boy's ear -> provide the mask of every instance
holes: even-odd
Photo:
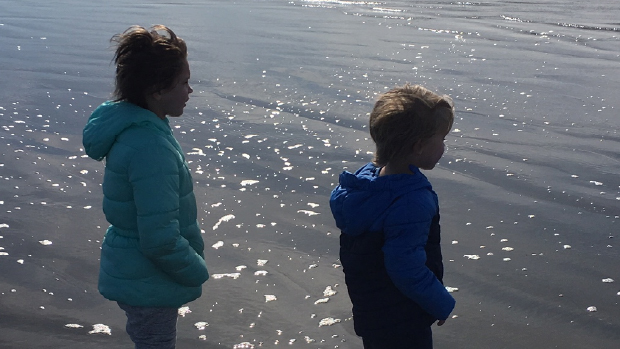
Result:
[[[424,140],[419,140],[413,144],[413,152],[418,155],[422,154],[423,149],[425,144]]]

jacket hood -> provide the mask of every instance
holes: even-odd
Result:
[[[156,128],[168,134],[172,132],[167,118],[163,120],[157,117],[153,112],[128,102],[116,102],[108,101],[98,106],[91,115],[83,131],[83,143],[86,154],[93,159],[100,161],[107,155],[115,141],[117,136],[121,134],[126,129],[136,125],[148,125]]]
[[[384,176],[379,176],[380,169],[371,163],[368,163],[353,174],[346,171],[339,176],[339,184],[332,192],[330,200],[330,206],[338,228],[345,234],[358,235],[368,231],[381,229],[381,220],[379,219],[393,202],[406,193],[426,187],[431,188],[431,184],[418,168],[410,166],[414,174],[400,174]]]

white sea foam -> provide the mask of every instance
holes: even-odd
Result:
[[[184,316],[192,312],[188,306],[183,306],[178,309],[178,315],[182,317],[186,317]]]
[[[332,286],[327,286],[323,292],[324,297],[329,297],[334,295],[337,294],[337,291],[332,288]]]
[[[214,225],[212,229],[214,230],[218,229],[221,223],[230,221],[231,220],[235,218],[235,215],[231,214],[229,214],[220,218],[216,224]]]
[[[300,210],[296,211],[299,213],[303,213],[308,215],[309,216],[319,215],[321,213],[313,212],[315,211],[305,210]]]
[[[240,273],[223,273],[219,274],[215,274],[211,275],[213,279],[220,279],[225,277],[234,279],[238,279],[240,277]]]
[[[73,324],[69,323],[71,324],[65,324],[65,327],[70,328],[83,328],[83,326],[78,324]]]
[[[337,323],[342,322],[340,321],[342,320],[329,317],[330,318],[325,318],[319,321],[319,327],[327,326],[331,326]]]
[[[192,148],[192,151],[187,153],[189,155],[193,155],[206,156],[202,149],[198,148]]]
[[[206,330],[204,329],[210,325],[206,322],[200,321],[202,322],[197,322],[193,325],[199,330]]]
[[[109,327],[109,326],[102,324],[94,324],[93,326],[93,330],[92,330],[87,333],[92,334],[104,334],[111,335],[111,330]]]

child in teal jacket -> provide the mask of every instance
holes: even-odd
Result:
[[[177,308],[201,296],[202,285],[209,277],[203,254],[204,246],[197,220],[197,210],[191,176],[182,150],[172,133],[167,116],[180,116],[192,90],[188,82],[190,75],[185,42],[164,26],[154,26],[150,31],[141,27],[132,27],[112,39],[118,43],[115,56],[116,70],[115,100],[103,103],[92,114],[83,132],[83,142],[87,155],[96,160],[106,160],[103,184],[103,210],[109,225],[102,244],[98,291],[106,298],[117,302],[128,316],[127,331],[137,348],[175,348]]]

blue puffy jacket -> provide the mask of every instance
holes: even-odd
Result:
[[[98,291],[106,298],[135,306],[164,307],[178,307],[199,297],[202,291],[202,285],[209,277],[203,254],[204,244],[197,220],[197,211],[191,176],[181,148],[173,135],[167,119],[159,119],[154,113],[127,102],[105,102],[93,112],[83,132],[83,142],[87,155],[96,160],[106,160],[103,184],[103,210],[109,225],[102,244]]]
[[[380,169],[369,163],[353,174],[345,171],[340,176],[339,186],[332,191],[330,205],[337,226],[341,231],[340,257],[348,290],[353,306],[354,329],[359,336],[376,336],[401,328],[430,326],[436,320],[445,320],[454,308],[455,301],[442,284],[443,268],[440,244],[439,210],[437,197],[426,177],[416,168],[414,174],[402,174],[379,176]]]

